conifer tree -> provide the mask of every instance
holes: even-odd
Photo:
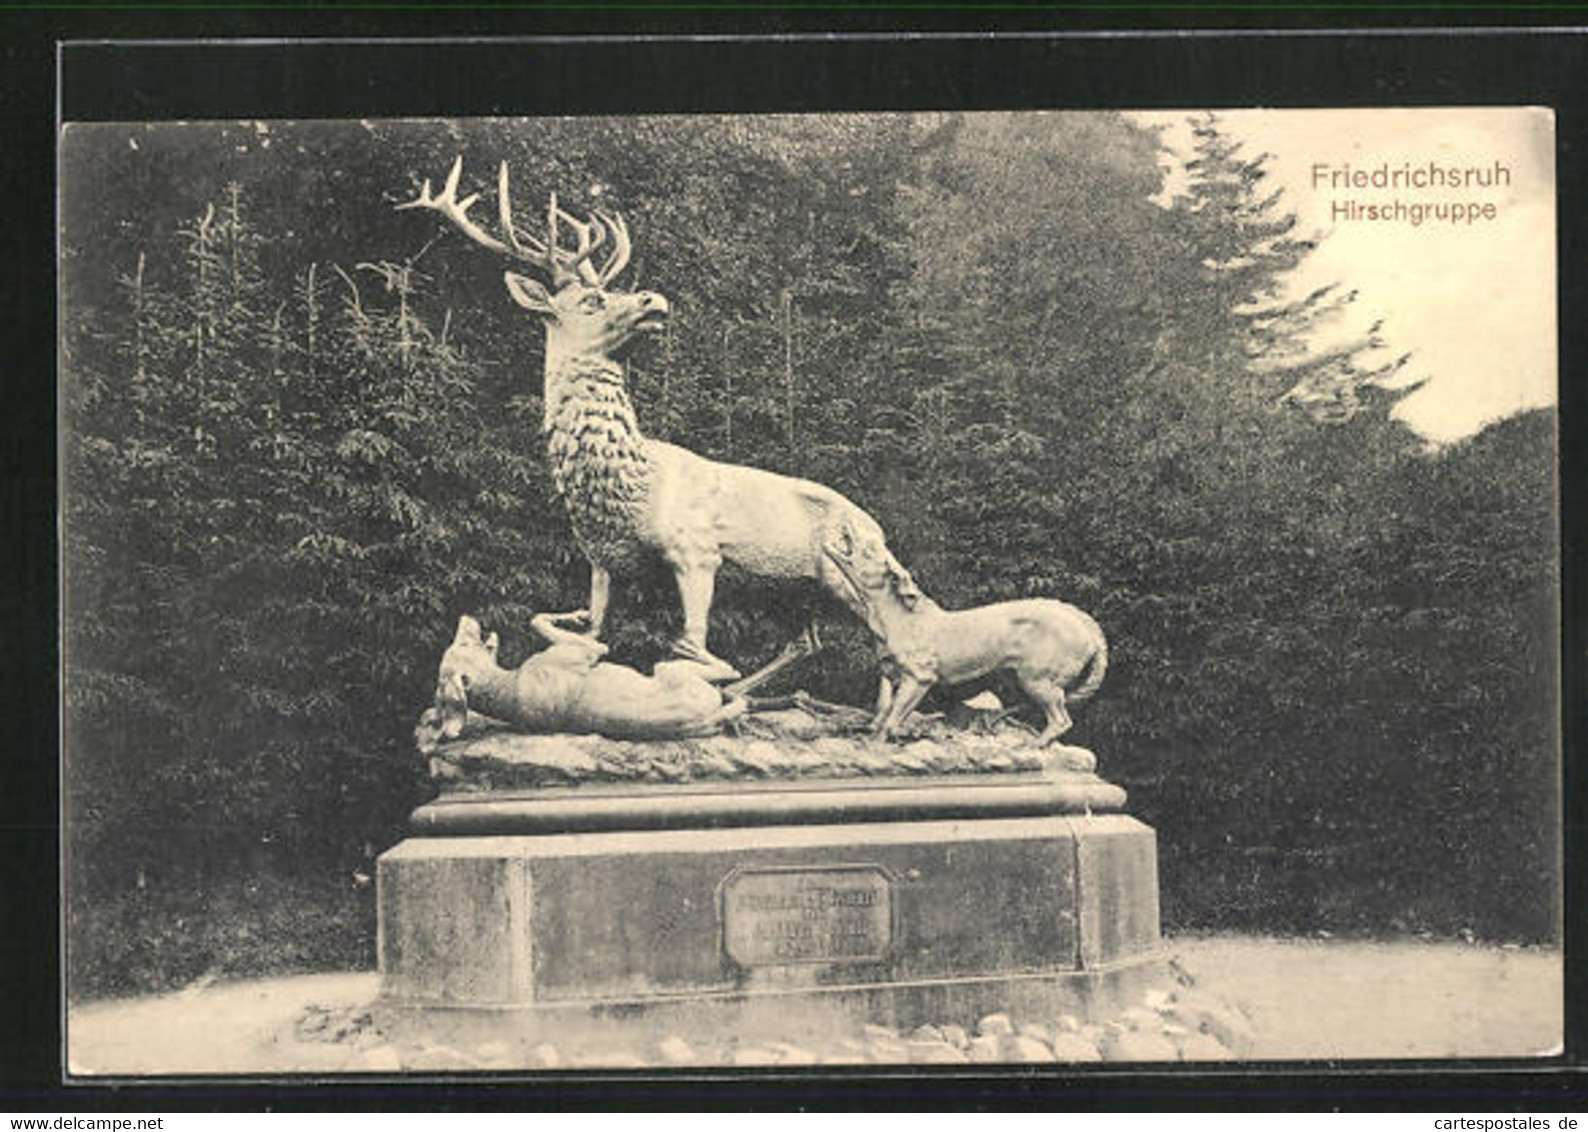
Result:
[[[1268,155],[1246,156],[1243,143],[1225,130],[1215,114],[1191,120],[1194,156],[1184,164],[1190,179],[1188,191],[1173,201],[1172,210],[1197,258],[1196,306],[1184,310],[1176,342],[1225,352],[1253,376],[1253,394],[1271,401],[1296,406],[1321,421],[1343,422],[1368,405],[1382,408],[1385,399],[1369,391],[1389,383],[1409,362],[1410,354],[1389,355],[1382,317],[1365,328],[1353,324],[1359,294],[1334,281],[1296,294],[1298,273],[1317,245],[1317,237],[1297,234],[1297,214],[1285,210],[1281,190],[1268,187]]]

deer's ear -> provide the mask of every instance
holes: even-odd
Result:
[[[536,313],[549,315],[554,313],[551,296],[537,280],[509,271],[504,273],[504,280],[508,290],[514,300],[521,306]]]
[[[894,590],[907,610],[916,610],[923,595],[909,573],[901,567],[893,575]]]
[[[486,639],[484,643],[485,649],[493,659],[497,656],[499,649],[499,635],[493,631]]]

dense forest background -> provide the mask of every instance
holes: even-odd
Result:
[[[1111,639],[1112,665],[1102,695],[1079,711],[1076,732],[1159,835],[1165,928],[1555,939],[1558,928],[1557,568],[1553,412],[1528,412],[1433,452],[1390,417],[1405,359],[1347,281],[1302,295],[1291,284],[1312,246],[1251,155],[1211,117],[1197,118],[1189,187],[1166,203],[1161,139],[1118,114],[1026,114],[70,126],[62,141],[63,423],[69,960],[74,995],[170,986],[201,975],[373,961],[373,857],[401,837],[406,814],[429,790],[411,735],[460,612],[501,630],[509,663],[526,654],[530,613],[583,605],[587,575],[541,461],[541,330],[508,301],[499,263],[426,215],[391,210],[460,155],[488,213],[497,161],[507,160],[526,216],[552,187],[575,212],[600,203],[628,217],[637,250],[626,284],[663,291],[676,305],[672,328],[631,355],[629,380],[645,430],[713,456],[803,475],[838,488],[876,516],[925,589],[950,607],[1029,594],[1060,596],[1093,612]],[[746,670],[774,653],[801,615],[726,577],[711,644]],[[659,576],[622,593],[609,634],[623,658],[646,666],[676,629],[677,603]],[[863,630],[831,616],[827,651],[798,680],[825,697],[863,703],[873,684]]]

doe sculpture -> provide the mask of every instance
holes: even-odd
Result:
[[[829,560],[865,598],[866,620],[878,640],[883,662],[873,733],[886,738],[894,733],[934,685],[965,683],[1004,669],[1013,673],[1022,690],[1042,708],[1046,724],[1035,742],[1041,747],[1053,742],[1073,726],[1066,707],[1090,697],[1099,689],[1107,669],[1108,647],[1099,625],[1084,611],[1055,599],[1035,598],[1000,602],[961,611],[945,610],[917,587],[909,572],[890,558],[880,559],[864,545],[840,537],[824,549]]]

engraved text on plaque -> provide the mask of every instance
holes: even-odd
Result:
[[[722,884],[723,943],[728,956],[742,966],[877,960],[885,958],[892,941],[893,917],[891,884],[885,872],[875,865],[798,868],[745,868],[730,875]]]

